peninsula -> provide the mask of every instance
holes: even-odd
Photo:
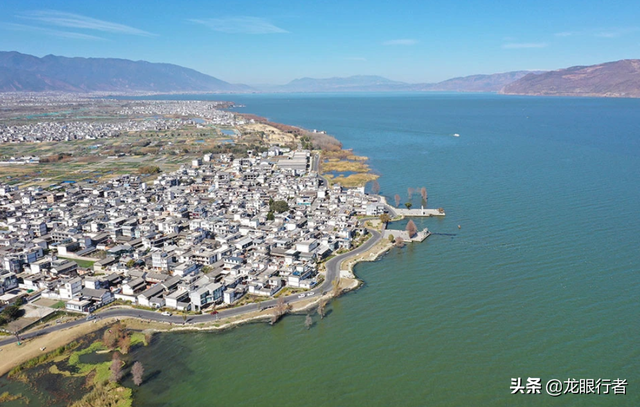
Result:
[[[444,216],[443,210],[396,208],[377,194],[377,175],[371,174],[365,157],[356,156],[323,131],[312,131],[268,121],[257,116],[233,113],[229,102],[88,100],[79,95],[32,95],[28,108],[20,94],[4,94],[7,110],[0,132],[3,178],[0,182],[0,298],[3,310],[0,375],[48,351],[123,319],[125,328],[136,331],[217,330],[256,320],[274,322],[287,313],[315,309],[322,313],[329,299],[360,285],[352,272],[356,262],[373,260],[397,243],[425,240],[428,230],[386,231],[386,222],[406,216]],[[90,108],[106,117],[81,118]],[[368,182],[375,184],[372,193],[364,190]],[[426,190],[422,192],[423,206],[426,202]]]

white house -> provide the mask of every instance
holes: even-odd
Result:
[[[65,281],[64,285],[60,287],[59,292],[60,298],[70,300],[76,297],[79,297],[82,290],[82,279],[78,277],[70,279]]]

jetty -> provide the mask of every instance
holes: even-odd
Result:
[[[380,196],[380,200],[385,206],[389,214],[393,217],[399,216],[410,217],[420,217],[441,216],[445,216],[445,212],[441,209],[429,209],[422,207],[421,208],[409,209],[396,208],[389,204],[384,196]]]
[[[429,209],[425,208],[413,209],[409,209],[393,208],[393,212],[397,215],[401,215],[407,217],[420,217],[441,216],[445,216],[445,212],[438,209]]]
[[[407,231],[401,230],[385,229],[383,234],[383,238],[388,239],[391,234],[395,238],[401,237],[405,242],[421,242],[427,239],[431,234],[427,227],[421,231],[417,232],[412,238]]]

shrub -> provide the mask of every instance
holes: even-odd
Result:
[[[152,166],[148,165],[150,166],[143,166],[139,167],[138,172],[141,174],[155,174],[160,173],[161,169],[157,166]]]

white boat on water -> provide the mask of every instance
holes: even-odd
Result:
[[[457,133],[453,134],[454,137],[458,137],[461,136]]]

